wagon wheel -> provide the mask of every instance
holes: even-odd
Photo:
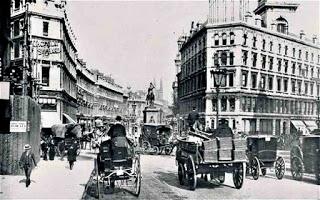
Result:
[[[179,184],[182,185],[184,184],[184,180],[186,176],[186,171],[184,165],[185,164],[179,163],[178,166],[178,174]]]
[[[267,170],[266,168],[262,168],[261,171],[263,176],[267,175],[266,174]]]
[[[275,172],[276,176],[280,181],[283,177],[285,172],[285,162],[283,158],[282,157],[278,157],[275,163]]]
[[[220,172],[222,173],[219,173],[218,179],[221,184],[223,184],[225,181],[225,172]]]
[[[141,173],[140,158],[138,157],[136,157],[135,164],[135,169],[134,169],[136,174],[136,178],[134,183],[135,185],[135,189],[134,194],[135,196],[139,196],[141,188]]]
[[[186,165],[187,171],[186,173],[189,187],[190,190],[195,190],[197,183],[197,179],[195,165],[193,157],[190,154],[189,157],[188,157]]]
[[[241,163],[235,166],[237,167],[234,168],[233,175],[233,181],[236,189],[240,189],[242,187],[244,179],[244,170],[243,163]]]
[[[293,179],[298,180],[302,180],[303,174],[303,165],[302,160],[298,157],[293,157],[291,161],[291,171]]]
[[[172,149],[168,147],[165,148],[165,153],[166,155],[170,155],[172,151]]]
[[[144,140],[142,143],[142,147],[144,151],[147,151],[150,147],[151,146],[149,142]]]
[[[251,162],[251,174],[254,180],[257,180],[259,177],[260,167],[260,163],[257,157],[254,157],[252,161]]]
[[[155,146],[152,147],[153,153],[153,154],[158,155],[160,152],[159,147]]]

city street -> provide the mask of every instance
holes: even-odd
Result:
[[[269,170],[266,177],[261,177],[256,181],[249,176],[245,179],[243,187],[239,190],[235,189],[232,180],[231,174],[227,174],[225,184],[220,184],[215,181],[207,182],[199,179],[196,191],[191,191],[185,186],[180,186],[177,179],[177,169],[174,156],[154,155],[141,155],[142,183],[139,199],[219,199],[315,199],[319,199],[320,195],[319,186],[315,184],[314,176],[306,176],[302,182],[292,180],[290,172],[287,172],[284,180],[277,180],[273,172]],[[51,161],[41,161],[38,166],[33,172],[31,177],[32,181],[31,185],[27,189],[25,186],[25,178],[22,176],[1,176],[0,181],[0,199],[96,199],[93,194],[95,187],[95,183],[88,181],[92,170],[93,170],[95,154],[87,152],[82,152],[77,161],[73,170],[69,170],[67,161],[58,159]],[[130,188],[121,188],[116,182],[116,188],[113,194],[103,193],[103,199],[138,199],[130,193]],[[91,184],[91,192],[89,189]]]
[[[277,179],[272,171],[268,171],[266,177],[261,177],[256,181],[249,176],[245,179],[243,187],[239,190],[235,189],[233,183],[231,174],[227,174],[225,184],[221,185],[214,180],[210,183],[203,180],[199,180],[196,191],[192,191],[188,190],[187,187],[179,185],[177,177],[177,169],[174,156],[165,156],[143,155],[141,157],[142,175],[142,184],[139,199],[320,199],[320,193],[319,186],[315,184],[314,179],[306,178],[301,182],[292,180],[290,172],[287,172],[285,177],[282,181]],[[114,194],[103,194],[103,199],[137,199],[132,194],[125,189],[120,189],[117,185]],[[85,192],[84,193],[83,198],[88,199],[95,199]]]

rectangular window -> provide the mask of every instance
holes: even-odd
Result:
[[[292,56],[295,57],[295,50],[297,49],[293,48],[292,52]]]
[[[20,7],[20,1],[22,0],[15,0],[15,10],[18,10]]]
[[[19,20],[15,20],[17,21],[14,21],[13,27],[14,31],[13,29],[14,36],[19,36],[20,34],[20,24]]]
[[[292,66],[292,73],[294,76],[296,68],[296,65],[293,61]]]
[[[222,98],[221,101],[221,111],[226,111],[227,109],[227,99],[226,98]]]
[[[251,77],[251,85],[252,89],[255,89],[257,86],[257,74],[252,74]]]
[[[242,72],[242,85],[243,87],[247,87],[247,73],[246,72]]]
[[[253,47],[256,47],[256,41],[257,41],[256,37],[253,37]]]
[[[268,88],[269,90],[273,90],[273,77],[269,77],[268,80]]]
[[[277,91],[280,92],[281,90],[281,78],[278,78],[277,81]]]
[[[262,41],[262,50],[265,50],[265,44],[266,42],[264,38]]]
[[[295,81],[294,80],[291,82],[292,92],[293,93],[297,92],[294,90],[296,90],[295,87]]]
[[[265,69],[266,65],[266,56],[265,55],[261,55],[262,57],[261,61],[262,67],[262,69]]]
[[[269,70],[272,70],[273,68],[273,57],[269,57]]]
[[[42,66],[42,83],[47,86],[49,86],[49,75],[50,67],[44,66]]]
[[[298,94],[301,94],[301,82],[298,82]]]
[[[278,71],[281,72],[281,66],[282,62],[281,59],[278,59]]]
[[[233,112],[235,111],[235,100],[236,99],[233,98],[229,99],[230,107],[230,111]]]
[[[229,86],[232,87],[234,86],[234,75],[235,74],[231,73],[229,75]]]
[[[253,53],[252,56],[252,66],[255,67],[256,67],[257,59],[257,53]]]
[[[284,73],[286,73],[287,75],[288,69],[288,61],[286,60],[284,60]]]
[[[269,46],[269,50],[272,51],[273,49],[273,42],[270,42]]]
[[[242,53],[243,65],[247,65],[248,52],[246,51],[242,51]]]
[[[49,24],[48,22],[43,22],[43,36],[48,36],[48,30],[49,26],[48,28]]]
[[[284,79],[284,92],[287,92],[288,88],[288,80],[286,79]]]
[[[231,51],[229,55],[230,57],[229,64],[232,65],[234,64],[234,53],[232,52]]]
[[[261,76],[260,85],[260,89],[264,90],[265,89],[266,77],[265,76]]]
[[[19,58],[20,56],[20,43],[19,42],[15,42],[14,45],[14,58]]]
[[[314,83],[310,84],[310,95],[313,95],[314,84],[312,84]]]

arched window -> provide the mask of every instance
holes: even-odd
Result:
[[[288,27],[288,23],[286,19],[281,16],[280,17],[276,19],[277,30],[278,32],[287,34]]]
[[[219,35],[217,34],[215,34],[214,38],[216,47],[218,44],[219,46]]]
[[[231,32],[230,35],[230,43],[231,45],[235,43],[235,36],[233,32]]]
[[[227,65],[227,57],[228,57],[226,52],[224,50],[221,54],[221,65]]]
[[[222,35],[222,45],[227,45],[227,35],[228,34],[224,33]]]

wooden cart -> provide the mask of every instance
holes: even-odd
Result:
[[[213,178],[218,178],[221,183],[223,183],[225,179],[225,173],[233,173],[233,180],[235,188],[239,189],[242,187],[244,180],[244,166],[246,161],[245,152],[245,140],[237,139],[233,139],[232,137],[220,138],[215,138],[210,140],[206,140],[198,142],[191,141],[187,136],[186,138],[178,138],[178,143],[177,148],[176,159],[178,167],[178,176],[179,182],[182,186],[186,181],[190,190],[195,190],[197,183],[197,175],[201,174],[207,176],[208,174]]]

